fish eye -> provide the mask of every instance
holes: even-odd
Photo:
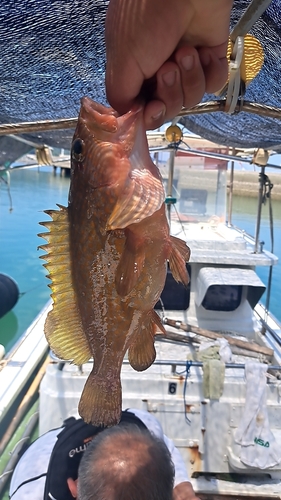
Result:
[[[85,156],[84,152],[85,148],[85,144],[84,141],[79,138],[76,138],[73,143],[72,146],[71,155],[73,159],[79,162],[83,161]]]

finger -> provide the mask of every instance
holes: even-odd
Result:
[[[108,62],[107,65],[105,81],[107,99],[109,103],[119,114],[123,114],[129,111],[135,102],[135,98],[139,95],[143,82],[143,75],[133,60],[127,59],[127,64],[118,71],[116,69],[114,63]]]
[[[130,49],[130,44],[123,36],[124,26],[131,25],[130,16],[132,13],[132,9],[128,8],[124,10],[122,1],[110,1],[107,13],[105,27],[106,53],[106,66],[105,79],[106,95],[109,103],[115,110],[121,114],[128,112],[132,106],[141,89],[144,80],[144,76],[141,69],[136,60],[133,56]]]
[[[147,103],[144,109],[144,121],[146,130],[153,130],[160,127],[162,125],[163,125],[166,120],[165,115],[166,117],[166,108],[165,103],[159,100],[152,100]]]
[[[197,50],[195,48],[188,46],[181,46],[176,52],[174,56],[180,70],[183,99],[183,103],[184,107],[189,108],[194,106],[200,102],[205,92],[205,76]]]
[[[163,64],[156,74],[157,85],[154,97],[164,102],[166,110],[165,117],[166,120],[169,120],[175,117],[182,107],[184,98],[182,89],[180,69],[176,63],[171,61],[167,61],[167,62]]]
[[[216,92],[222,88],[226,82],[228,77],[228,63],[226,57],[218,57],[218,56],[214,48],[200,48],[198,50],[199,56],[205,76],[206,86],[206,92],[211,93]]]
[[[166,121],[172,120],[179,113],[183,106],[187,108],[193,107],[200,102],[205,92],[205,77],[197,50],[189,46],[183,46],[177,50],[174,56],[174,61],[169,61],[163,64],[157,74],[157,81],[154,96],[157,100],[148,103],[145,110],[145,123],[147,130],[159,127]]]
[[[154,91],[152,96],[147,96],[147,103],[145,111],[145,122],[148,129],[160,127],[159,126],[163,123],[172,119],[178,114],[182,107],[183,103],[183,95],[181,81],[180,71],[177,64],[171,61],[166,61],[157,72]]]

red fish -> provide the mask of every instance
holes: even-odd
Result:
[[[102,106],[85,97],[82,101],[81,108],[71,150],[71,181],[68,206],[46,212],[53,220],[42,224],[50,230],[40,235],[49,242],[41,247],[48,252],[44,257],[51,281],[53,308],[46,320],[45,333],[50,346],[58,357],[82,364],[92,357],[94,361],[93,369],[86,382],[79,404],[79,412],[83,419],[96,425],[113,425],[119,422],[122,406],[120,374],[123,359],[127,349],[132,367],[140,371],[149,367],[155,359],[154,336],[157,328],[164,330],[159,317],[153,308],[159,298],[165,283],[167,259],[176,280],[188,284],[186,262],[189,257],[189,249],[183,241],[169,235],[169,228],[165,213],[163,184],[157,168],[150,158],[143,120],[143,106],[137,107],[125,115],[119,116],[113,109]]]

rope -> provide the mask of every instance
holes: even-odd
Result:
[[[184,405],[184,411],[185,419],[186,423],[191,424],[191,421],[187,415],[186,395],[187,379],[190,374],[190,369],[192,365],[192,361],[190,360],[189,359],[186,363],[185,375],[185,379],[183,391]]]
[[[261,172],[259,175],[262,183],[263,184],[262,203],[265,205],[268,199],[269,207],[269,215],[270,229],[271,249],[271,253],[275,252],[274,251],[274,234],[273,213],[271,193],[274,186],[271,182],[268,176]],[[266,312],[267,314],[269,310],[271,291],[272,279],[273,266],[271,265],[269,269],[268,281],[267,288],[266,302],[265,306]]]

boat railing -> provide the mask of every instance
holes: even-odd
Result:
[[[199,361],[188,360],[184,361],[173,359],[157,359],[153,362],[153,366],[157,365],[166,366],[170,366],[171,364],[172,369],[172,373],[176,373],[177,366],[184,367],[186,368],[186,372],[188,373],[192,367],[196,367],[203,368],[203,362]],[[68,360],[63,360],[59,358],[50,350],[50,356],[52,361],[58,363],[58,365],[63,365],[72,363]],[[245,369],[245,364],[241,363],[225,363],[225,368],[230,369]],[[281,365],[268,365],[268,370],[281,370]],[[128,359],[123,359],[123,365],[131,365]],[[93,362],[93,359],[90,359],[87,363]],[[60,370],[64,367],[58,367]]]

